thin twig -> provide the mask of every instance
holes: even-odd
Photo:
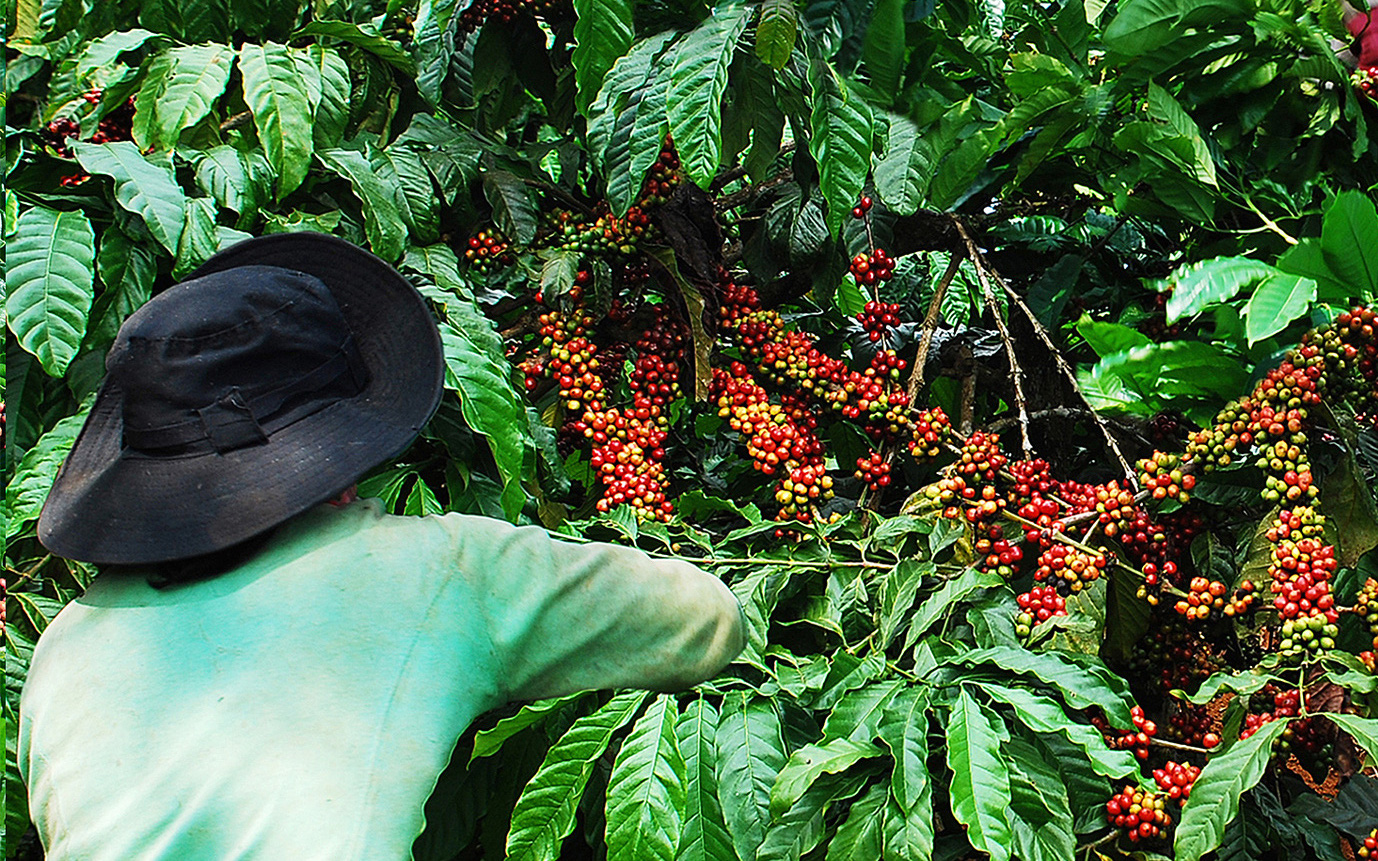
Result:
[[[975,243],[959,217],[951,216],[955,227],[963,241],[974,266],[987,305],[992,315],[1006,351],[1011,371],[1015,404],[1019,418],[1021,446],[1025,459],[1032,459],[1033,449],[1029,435],[1029,424],[1027,406],[1023,393],[1021,378],[1022,373],[1017,358],[1013,342],[996,301],[995,295],[986,271],[987,267]]]
[[[218,127],[220,132],[225,132],[246,126],[251,121],[253,116],[251,111],[246,110],[242,112],[235,114],[223,121]]]
[[[1114,840],[1118,837],[1119,833],[1118,829],[1114,829],[1091,843],[1079,846],[1078,850],[1084,850],[1084,857],[1089,859],[1092,852],[1100,847]]]
[[[950,255],[948,267],[939,280],[932,300],[922,325],[922,333],[917,354],[914,361],[908,386],[909,403],[916,403],[919,391],[925,384],[924,370],[934,334],[941,315],[941,308],[946,292],[953,280],[965,256],[963,252],[953,251]]]
[[[1244,199],[1249,209],[1257,215],[1268,229],[1281,237],[1286,242],[1290,245],[1298,245],[1300,241],[1286,232],[1255,205],[1251,198],[1245,195]]]
[[[1045,329],[1020,295],[1004,282],[997,272],[992,271],[993,278],[1011,300],[1025,315],[1037,335],[1051,354],[1057,367],[1069,381],[1074,391],[1088,408],[1091,416],[1101,431],[1109,448],[1119,463],[1129,486],[1137,492],[1139,488],[1137,476],[1122,452],[1106,422],[1089,402],[1078,383],[1074,371],[1061,355]]]
[[[18,578],[12,583],[7,584],[6,588],[6,592],[11,592],[25,585],[31,580],[38,579],[37,575],[42,568],[52,557],[51,552],[42,556],[39,560],[26,570],[20,573]]]

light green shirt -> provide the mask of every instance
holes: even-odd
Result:
[[[19,761],[48,861],[233,861],[386,861],[407,858],[423,824],[423,806],[460,736],[479,713],[506,703],[596,688],[678,689],[707,679],[745,645],[739,605],[722,582],[686,563],[654,559],[632,548],[558,542],[539,529],[455,514],[414,518],[388,516],[376,500],[365,500],[338,510],[323,506],[286,523],[249,563],[214,579],[157,591],[141,575],[103,574],[50,624],[35,650],[21,705]]]

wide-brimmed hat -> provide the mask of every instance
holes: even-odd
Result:
[[[95,563],[138,564],[189,558],[233,546],[333,496],[368,469],[406,449],[438,405],[445,371],[440,338],[426,302],[396,269],[347,241],[321,234],[297,232],[247,240],[213,256],[185,280],[160,293],[126,319],[106,359],[107,373],[88,417],[54,483],[39,520],[38,539],[56,555]]]

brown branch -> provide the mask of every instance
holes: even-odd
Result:
[[[908,386],[909,403],[916,403],[918,394],[925,384],[924,370],[934,333],[941,316],[941,307],[946,292],[960,267],[964,254],[958,250],[950,254],[948,267],[939,280],[933,297],[922,325],[922,333],[918,350],[915,357]]]
[[[1009,298],[1023,313],[1040,339],[1051,354],[1057,367],[1068,380],[1077,396],[1086,404],[1091,416],[1101,431],[1108,446],[1120,465],[1129,487],[1137,492],[1139,487],[1136,473],[1130,466],[1109,428],[1107,423],[1089,402],[1078,384],[1075,373],[1060,353],[1043,326],[1021,296],[1002,279],[997,272],[992,271],[992,276]]]
[[[710,184],[710,191],[715,194],[732,182],[746,176],[747,172],[745,165],[738,164],[718,174]],[[792,153],[797,147],[797,142],[793,141],[780,147],[776,158]],[[792,171],[785,171],[781,174],[787,176],[792,175]]]
[[[987,265],[981,256],[980,252],[965,226],[956,215],[951,215],[952,221],[965,246],[975,268],[986,303],[991,313],[1005,348],[1011,371],[1015,404],[1019,418],[1021,445],[1025,459],[1032,458],[1033,449],[1029,436],[1028,412],[1021,381],[1022,371],[1019,365],[1013,342],[997,303],[987,272]]]
[[[235,114],[223,121],[218,127],[220,132],[225,132],[240,128],[249,124],[252,119],[252,112],[248,110]]]
[[[764,191],[784,183],[792,179],[792,171],[786,170],[761,182],[736,191],[717,199],[714,203],[715,210],[720,213],[732,210],[742,205]]]

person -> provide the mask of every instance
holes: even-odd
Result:
[[[444,369],[440,339],[425,302],[404,278],[380,259],[342,240],[316,234],[283,234],[248,240],[214,256],[184,281],[159,294],[127,319],[107,356],[107,375],[39,518],[39,539],[55,554],[104,566],[85,594],[59,612],[38,641],[22,695],[18,755],[34,821],[50,861],[405,860],[424,824],[423,807],[463,732],[481,712],[512,702],[599,688],[683,689],[718,673],[744,645],[742,609],[722,581],[685,562],[655,559],[633,548],[557,541],[542,530],[475,516],[391,517],[376,499],[323,506],[370,468],[399,454],[418,433],[440,400]]]
[[[1378,69],[1378,17],[1371,8],[1359,9],[1346,0],[1340,0],[1343,24],[1355,41],[1354,47],[1342,53],[1346,60],[1360,69]]]

